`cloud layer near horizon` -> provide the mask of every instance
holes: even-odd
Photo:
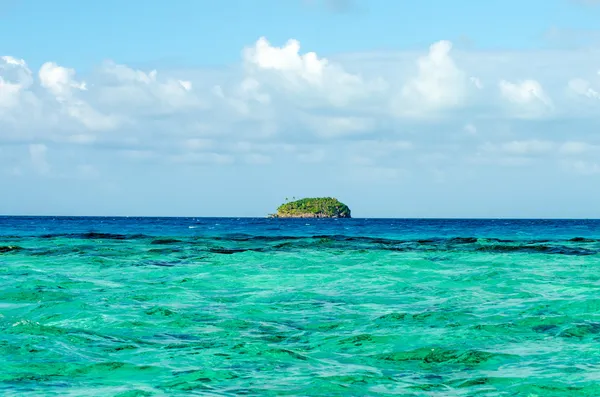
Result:
[[[517,52],[455,50],[450,41],[440,41],[419,52],[340,54],[327,58],[302,48],[296,39],[277,46],[262,38],[242,50],[240,64],[217,70],[138,70],[109,60],[84,77],[68,66],[49,61],[34,71],[17,55],[0,57],[0,170],[14,177],[30,174],[47,177],[102,178],[106,162],[122,164],[150,162],[168,167],[201,166],[322,164],[348,170],[348,181],[370,184],[405,179],[412,174],[426,172],[431,181],[445,181],[454,170],[457,178],[470,172],[475,167],[530,167],[538,165],[580,175],[600,174],[598,127],[600,119],[600,51],[580,50]]]

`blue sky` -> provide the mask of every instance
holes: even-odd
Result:
[[[6,189],[0,202],[0,213],[68,215],[264,216],[288,196],[332,195],[349,204],[357,217],[600,217],[600,135],[600,2],[592,0],[460,1],[424,0],[331,0],[115,1],[91,2],[69,1],[0,0],[0,133],[0,169]]]
[[[282,0],[235,0],[215,1],[189,0],[144,2],[139,0],[90,2],[75,0],[60,0],[49,2],[30,0],[4,0],[4,9],[0,31],[2,50],[18,55],[37,67],[49,59],[78,69],[88,70],[106,59],[113,59],[126,63],[170,62],[170,66],[197,65],[224,65],[238,62],[240,49],[262,36],[279,45],[291,38],[299,40],[305,48],[323,55],[357,51],[421,49],[440,39],[455,41],[485,49],[528,49],[548,46],[546,35],[551,28],[586,31],[596,29],[600,14],[596,8],[578,6],[567,0],[493,0],[485,1],[457,0],[450,1],[436,0]]]

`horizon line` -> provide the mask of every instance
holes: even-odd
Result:
[[[0,214],[0,218],[122,218],[163,219],[278,219],[276,218],[269,218],[268,215],[262,216],[191,216],[157,215],[16,215]],[[600,218],[591,217],[587,218],[555,217],[543,217],[539,218],[519,217],[352,217],[350,218],[282,218],[285,219],[313,219],[320,220],[324,219],[351,220],[440,220],[591,220],[598,221]]]

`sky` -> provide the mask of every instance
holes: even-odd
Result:
[[[266,216],[288,197],[334,196],[349,205],[355,217],[600,218],[600,4],[598,0],[266,0],[74,1],[0,0],[0,215],[185,216]]]

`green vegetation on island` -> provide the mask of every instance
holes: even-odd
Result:
[[[285,203],[278,207],[277,213],[269,216],[276,218],[351,218],[351,212],[348,206],[334,198],[326,197],[324,198],[306,198]]]

